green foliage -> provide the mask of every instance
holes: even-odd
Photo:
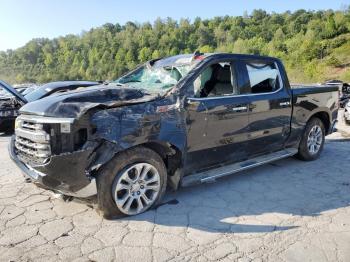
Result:
[[[334,67],[338,67],[341,66],[341,61],[333,55],[331,55],[326,61],[326,65]]]
[[[292,81],[321,81],[331,77],[327,73],[332,71],[332,77],[349,78],[350,50],[350,8],[340,11],[311,11],[299,10],[293,13],[287,12],[279,14],[275,13],[270,14],[263,10],[255,10],[250,14],[234,17],[228,16],[205,19],[197,18],[192,22],[186,18],[176,21],[170,18],[164,19],[157,19],[152,25],[148,22],[142,24],[127,22],[124,26],[109,23],[78,35],[70,35],[53,39],[34,39],[27,43],[24,47],[0,53],[0,78],[12,82],[45,82],[55,80],[89,79],[94,80],[113,80],[135,66],[148,60],[183,53],[193,53],[196,49],[206,53],[217,52],[259,54],[279,57],[284,61]]]
[[[350,71],[349,69],[345,71],[340,77],[340,79],[346,82],[349,82],[350,84]]]

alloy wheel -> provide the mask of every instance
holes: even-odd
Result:
[[[147,163],[137,163],[126,169],[119,177],[113,188],[114,200],[119,210],[125,214],[130,215],[135,215],[143,212],[150,208],[154,203],[159,195],[160,189],[160,177],[159,173],[156,168],[152,165]]]
[[[308,151],[313,155],[318,153],[322,145],[323,139],[323,133],[321,127],[317,125],[316,125],[311,128],[311,129],[308,136],[307,143]]]

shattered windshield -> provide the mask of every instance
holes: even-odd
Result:
[[[198,62],[199,61],[192,60],[192,56],[177,56],[159,60],[153,63],[147,63],[141,66],[135,70],[129,73],[114,82],[121,84],[126,84],[129,86],[142,89],[145,89],[150,92],[154,92],[159,93],[165,92],[176,85],[183,77],[185,77]]]

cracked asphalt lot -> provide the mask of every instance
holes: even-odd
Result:
[[[166,193],[165,204],[156,209],[135,217],[112,221],[103,220],[93,209],[84,203],[63,201],[55,195],[32,184],[25,183],[20,171],[10,160],[7,153],[8,137],[0,137],[0,261],[189,261],[350,261],[350,142],[327,142],[321,158],[314,162],[304,162],[291,158],[218,180],[216,183],[181,189],[175,193]]]

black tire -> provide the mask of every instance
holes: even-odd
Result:
[[[323,149],[325,141],[325,128],[323,122],[318,118],[313,118],[309,120],[309,121],[306,125],[304,132],[302,136],[301,141],[299,145],[299,150],[297,155],[295,156],[298,158],[305,161],[312,161],[318,159]],[[319,126],[321,128],[322,132],[322,142],[319,149],[316,153],[311,153],[308,147],[308,137],[311,131],[315,126]]]
[[[14,131],[13,129],[8,129],[3,132],[5,135],[11,135],[15,132]]]
[[[3,125],[5,126],[1,126],[0,129],[0,133],[4,133],[2,134],[7,135],[13,134],[14,130],[14,128],[8,125]]]
[[[97,200],[99,209],[106,219],[113,219],[128,216],[118,208],[113,195],[113,189],[116,182],[126,169],[134,164],[141,163],[147,163],[155,167],[159,174],[160,178],[160,190],[153,204],[147,210],[155,207],[159,205],[166,191],[167,179],[167,171],[164,163],[161,157],[157,153],[150,149],[139,146],[119,153],[108,162],[97,175],[96,179],[97,183]]]

